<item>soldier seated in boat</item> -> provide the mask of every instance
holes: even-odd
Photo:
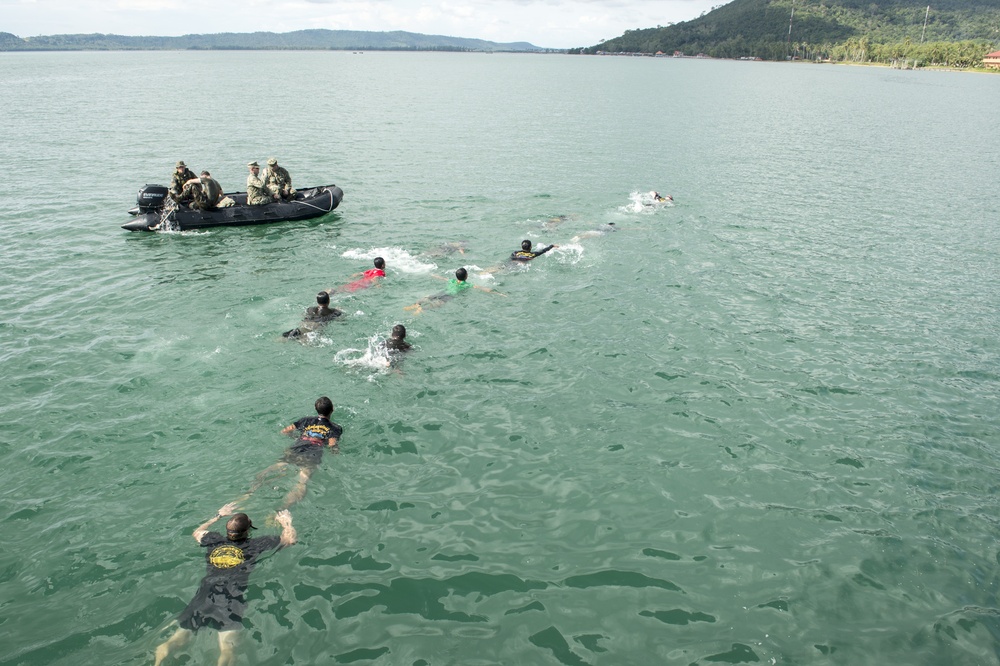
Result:
[[[263,175],[263,180],[270,194],[274,200],[288,200],[294,197],[295,191],[292,187],[292,180],[288,171],[284,168],[278,165],[276,158],[271,157],[267,161],[267,168]]]
[[[206,211],[215,209],[223,195],[222,188],[206,169],[201,172],[201,176],[190,180],[184,184],[184,190],[185,196],[190,195],[191,201],[190,208]]]
[[[274,200],[266,186],[264,181],[259,175],[259,165],[255,160],[247,165],[250,171],[247,181],[247,204],[252,206],[272,203]]]
[[[178,161],[175,167],[175,171],[171,179],[171,184],[168,190],[171,199],[178,203],[193,199],[193,194],[184,192],[185,184],[192,179],[197,179],[197,177],[186,165],[183,161]]]

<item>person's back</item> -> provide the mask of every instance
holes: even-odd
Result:
[[[316,296],[317,304],[306,309],[303,319],[299,326],[281,334],[286,338],[300,338],[303,334],[320,329],[324,324],[341,316],[343,312],[338,309],[329,307],[330,299],[329,292],[321,291]]]
[[[223,196],[223,191],[221,186],[216,179],[214,179],[208,171],[202,171],[200,177],[206,208],[215,208]]]
[[[532,250],[532,244],[530,240],[523,240],[521,244],[521,250],[515,252],[511,254],[510,260],[520,262],[529,261],[549,251],[558,246],[554,245],[550,245],[536,252]]]

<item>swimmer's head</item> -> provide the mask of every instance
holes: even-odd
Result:
[[[521,244],[521,249],[524,251],[530,252],[531,250],[532,244],[530,240],[523,240]]]
[[[405,327],[401,324],[397,324],[392,328],[391,337],[398,339],[405,339],[406,335],[406,331]]]
[[[334,407],[330,398],[323,396],[316,400],[314,406],[317,413],[322,416],[328,417],[332,414]]]
[[[375,267],[376,268],[380,269],[384,269],[385,265],[385,260],[381,257],[376,257],[373,262]]]
[[[330,304],[330,297],[328,292],[322,291],[317,294],[316,298],[317,304],[324,306]]]
[[[467,279],[468,275],[466,269],[463,267],[456,270],[455,275],[456,279],[463,282]]]
[[[249,517],[244,513],[239,513],[232,516],[226,525],[227,537],[233,541],[241,541],[247,538],[249,530],[256,529],[253,525]]]

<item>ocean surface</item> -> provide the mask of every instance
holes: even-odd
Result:
[[[279,433],[327,394],[344,429],[339,455],[327,454],[292,513],[299,543],[265,557],[253,571],[236,663],[413,665],[1000,664],[1000,197],[1000,76],[803,64],[523,55],[316,52],[0,53],[0,164],[0,368],[0,665],[148,664],[205,573],[204,555],[190,533],[248,486],[292,441]],[[246,163],[276,156],[299,186],[337,183],[346,197],[335,213],[308,222],[178,233],[130,233],[120,229],[143,183],[168,183],[176,160],[211,171],[228,191],[245,189]],[[300,342],[284,339],[319,290],[344,284],[383,256],[389,274],[379,287],[334,295],[344,317]],[[294,473],[273,479],[242,505],[264,534],[279,532],[270,518],[296,480]],[[419,314],[404,307],[437,292],[460,265],[478,287]],[[203,630],[167,664],[215,664],[216,632]],[[414,350],[389,367],[377,345],[397,322],[406,325]],[[503,266],[523,239],[558,247],[524,267]],[[673,196],[673,203],[654,204],[652,190]]]

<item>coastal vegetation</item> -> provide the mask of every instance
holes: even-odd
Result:
[[[1000,5],[992,0],[932,0],[930,6],[923,0],[734,0],[690,21],[654,28],[631,30],[620,36],[590,47],[570,50],[575,53],[684,53],[726,58],[797,59],[887,63],[914,61],[919,65],[937,65],[951,67],[969,67],[981,65],[985,54],[1000,47]]]

